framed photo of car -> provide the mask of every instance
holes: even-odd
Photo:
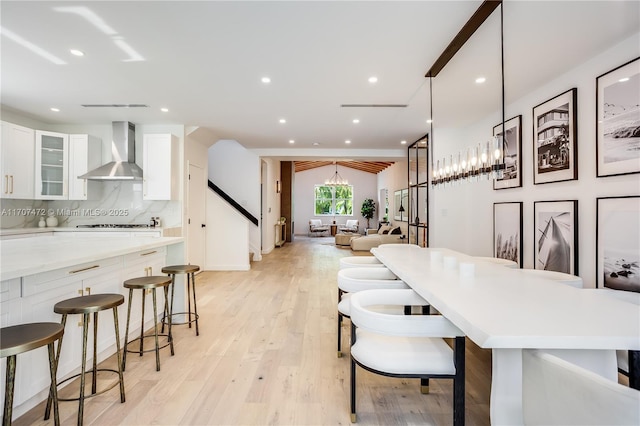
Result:
[[[596,135],[597,177],[613,176],[636,173],[640,173],[640,58],[637,58],[596,78]]]
[[[541,184],[561,181],[574,180],[578,179],[577,150],[577,89],[573,88],[533,108],[533,115],[534,131],[533,135],[534,161],[534,184]]]
[[[522,116],[519,115],[504,122],[504,133],[502,127],[502,123],[493,127],[493,136],[503,136],[503,147],[505,167],[502,177],[494,180],[493,185],[494,190],[521,187],[522,183]]]

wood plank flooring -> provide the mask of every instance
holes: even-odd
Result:
[[[337,313],[336,276],[340,257],[354,255],[350,250],[335,247],[331,237],[308,238],[296,236],[295,241],[273,251],[245,272],[203,272],[196,277],[200,320],[200,336],[184,325],[175,327],[175,356],[171,357],[167,348],[161,351],[161,372],[156,372],[153,352],[140,357],[129,353],[125,375],[126,403],[120,404],[117,387],[86,402],[84,421],[91,425],[349,425],[349,361],[348,350],[349,320],[343,326],[343,358],[336,357]],[[423,395],[419,392],[419,381],[383,377],[358,369],[358,425],[447,425],[452,423],[452,384],[446,380],[431,380],[431,394]],[[466,366],[466,424],[471,425],[489,425],[489,412],[491,353],[467,341]],[[16,426],[53,424],[42,420],[43,403],[13,422]],[[62,424],[76,424],[77,402],[60,402]],[[102,363],[103,367],[114,368],[116,363],[114,356]],[[68,394],[69,386],[60,392]]]

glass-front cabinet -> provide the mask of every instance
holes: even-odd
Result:
[[[426,135],[408,147],[408,182],[409,186],[408,191],[409,200],[408,211],[408,239],[410,244],[416,244],[422,247],[428,247],[428,209],[429,169],[428,160],[429,140],[428,135]]]
[[[66,199],[68,188],[68,135],[58,133],[43,131],[36,131],[35,164],[35,198],[47,200]]]

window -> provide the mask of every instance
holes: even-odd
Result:
[[[341,186],[332,186],[316,185],[314,189],[315,209],[315,216],[326,215],[336,215],[353,216],[353,186],[349,185]]]

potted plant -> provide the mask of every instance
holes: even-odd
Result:
[[[371,228],[370,227],[370,221],[374,216],[375,210],[376,208],[373,199],[368,198],[363,201],[363,203],[361,209],[361,213],[363,217],[367,220],[367,229]]]

